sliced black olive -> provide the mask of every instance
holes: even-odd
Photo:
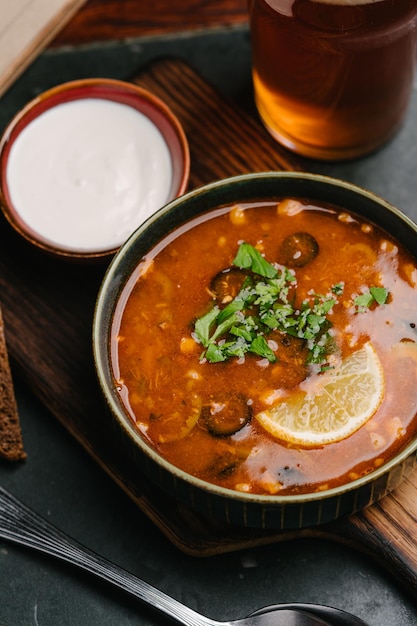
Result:
[[[210,284],[210,290],[214,295],[219,304],[227,304],[233,300],[239,292],[247,276],[247,273],[237,268],[232,267],[223,270],[214,276]]]
[[[252,415],[252,410],[245,396],[238,393],[228,393],[224,392],[212,397],[209,403],[202,407],[200,419],[211,434],[217,437],[224,437],[232,435],[242,429],[249,421]]]
[[[302,267],[313,260],[317,256],[319,249],[318,243],[314,237],[308,233],[304,232],[299,232],[288,236],[284,239],[279,249],[278,256],[278,262],[288,267]]]
[[[275,375],[279,384],[283,388],[290,389],[294,388],[307,378],[308,372],[308,361],[309,351],[307,343],[305,339],[286,335],[279,331],[272,331],[268,336],[268,341],[275,343],[278,349],[274,350],[277,360],[275,370]]]

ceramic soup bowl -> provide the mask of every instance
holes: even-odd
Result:
[[[93,329],[94,355],[99,384],[118,436],[142,474],[180,502],[208,518],[252,528],[293,529],[321,524],[362,510],[394,489],[415,465],[417,445],[414,389],[417,370],[414,313],[401,307],[406,298],[415,298],[416,271],[412,254],[417,248],[417,226],[398,209],[371,193],[346,182],[312,174],[265,172],[234,177],[209,184],[171,201],[140,226],[116,254],[107,271],[98,296]],[[239,276],[239,288],[219,301],[217,276],[227,285],[231,276]],[[249,305],[235,304],[251,294],[264,292],[273,304],[269,309],[253,297]],[[290,332],[277,325],[278,310],[291,310]],[[286,295],[270,296],[278,279],[285,277]],[[230,302],[239,312],[227,328],[218,329],[231,312]],[[401,381],[391,381],[400,361],[402,369]],[[398,325],[394,320],[395,301],[401,309]],[[300,370],[294,374],[291,358],[295,353]],[[354,230],[359,241],[349,242],[349,228]],[[196,260],[184,270],[183,257]],[[177,334],[170,329],[176,321],[181,327]],[[139,293],[137,302],[129,304],[134,291]],[[402,414],[400,398],[408,398]],[[235,377],[242,375],[237,392]],[[387,269],[393,258],[396,270]],[[345,321],[338,329],[338,316]]]

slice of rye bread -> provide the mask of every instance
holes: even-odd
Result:
[[[5,338],[3,318],[0,306],[0,459],[4,459],[10,461],[18,461],[26,458],[26,453],[24,449],[17,406],[11,373]]]

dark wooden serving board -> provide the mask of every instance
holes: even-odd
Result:
[[[417,585],[417,471],[403,482],[395,492],[359,514],[320,527],[294,532],[247,530],[204,519],[172,501],[143,478],[118,448],[103,417],[104,413],[94,369],[91,345],[91,330],[96,295],[106,268],[105,264],[85,266],[55,259],[35,249],[16,235],[2,218],[0,244],[0,293],[11,359],[42,402],[103,468],[179,549],[191,555],[203,556],[306,536],[325,537],[346,543],[369,553],[415,592]],[[190,143],[191,165],[190,188],[233,174],[272,169],[298,169],[292,158],[271,139],[259,122],[226,101],[191,69],[180,60],[162,60],[133,79],[164,99],[172,108],[183,124]]]

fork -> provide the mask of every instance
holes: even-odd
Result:
[[[338,625],[343,626],[366,625],[363,621],[343,611],[329,607],[318,607],[306,604],[287,604],[265,607],[244,618],[225,622],[211,619],[198,613],[156,588],[82,545],[57,528],[9,493],[0,486],[0,538],[32,548],[70,563],[114,585],[132,595],[185,626],[334,626]]]

